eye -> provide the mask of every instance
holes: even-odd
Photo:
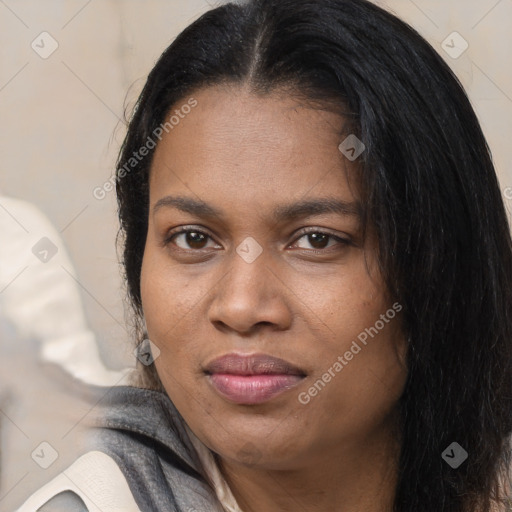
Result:
[[[179,231],[170,234],[166,239],[164,243],[166,246],[171,243],[175,245],[180,249],[186,251],[207,249],[208,248],[217,246],[209,234],[195,228],[184,228]],[[213,246],[208,244],[208,242],[212,242]]]
[[[180,250],[187,252],[199,251],[210,248],[220,248],[209,234],[199,229],[192,227],[185,227],[177,231],[171,232],[166,238],[163,245],[166,246],[173,244]],[[327,232],[316,230],[314,231],[305,232],[289,247],[300,249],[304,249],[308,251],[321,253],[330,252],[330,248],[335,250],[340,249],[347,245],[351,245],[351,241]]]
[[[319,231],[311,231],[303,234],[297,240],[291,247],[297,246],[300,249],[305,249],[315,251],[325,252],[333,246],[343,246],[350,245],[350,240],[345,239],[327,232]]]

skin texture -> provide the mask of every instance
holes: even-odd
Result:
[[[218,455],[222,471],[244,512],[293,511],[390,511],[394,491],[399,442],[393,428],[396,423],[396,405],[405,385],[405,342],[401,334],[400,315],[391,320],[349,361],[306,405],[298,399],[349,350],[353,341],[392,307],[377,269],[373,237],[362,240],[358,215],[329,212],[275,222],[270,213],[278,206],[311,199],[333,198],[357,204],[357,163],[348,161],[337,148],[342,139],[343,118],[338,114],[314,108],[278,91],[259,97],[242,85],[202,88],[193,95],[198,105],[157,145],[150,176],[150,211],[141,280],[142,301],[149,337],[162,351],[155,363],[164,387],[194,434]],[[241,405],[228,402],[215,391],[202,369],[218,356],[234,352],[241,354],[267,354],[279,357],[301,368],[307,376],[296,386],[260,405]],[[156,202],[169,195],[201,200],[222,211],[222,216],[208,217],[184,212],[170,205],[153,210]],[[248,236],[256,239],[263,252],[250,264],[235,251]],[[173,234],[184,226],[207,233],[205,238]],[[327,233],[334,237],[312,239],[305,231]]]

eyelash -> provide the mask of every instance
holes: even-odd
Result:
[[[340,237],[329,232],[321,230],[317,228],[309,228],[308,230],[300,232],[293,242],[294,245],[302,238],[308,235],[315,234],[324,235],[338,242],[342,246],[354,245],[351,240]],[[178,231],[170,232],[163,242],[163,246],[167,247],[177,236],[193,232],[204,236],[212,240],[214,239],[209,233],[190,226],[185,226]],[[296,250],[300,250],[315,254],[326,254],[333,251],[331,246],[324,249],[308,249],[300,248]],[[177,246],[177,250],[182,252],[189,253],[204,251],[204,249],[183,249]]]

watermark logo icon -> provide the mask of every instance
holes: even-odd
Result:
[[[260,245],[255,239],[251,237],[246,237],[243,241],[236,249],[236,251],[239,255],[245,262],[250,264],[256,260],[260,256],[263,251],[263,249]]]
[[[49,58],[57,49],[59,45],[57,41],[47,32],[43,31],[32,41],[31,46],[34,51],[43,59]]]
[[[468,457],[468,453],[456,442],[452,442],[442,453],[442,457],[453,469],[457,469]]]
[[[339,151],[348,159],[351,161],[355,161],[364,151],[366,148],[363,142],[355,135],[351,133],[338,147]]]
[[[31,454],[31,457],[41,468],[46,469],[52,465],[58,458],[58,453],[48,442],[44,441],[37,446]]]
[[[454,59],[458,59],[468,48],[469,44],[459,32],[455,31],[450,34],[447,37],[442,43],[441,45],[443,49],[450,57]]]
[[[157,345],[148,339],[144,339],[136,348],[133,353],[142,364],[146,366],[150,366],[160,355],[160,350]]]
[[[46,263],[50,261],[58,252],[58,247],[48,238],[43,236],[32,248],[32,252],[42,263]]]

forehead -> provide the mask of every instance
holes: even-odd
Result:
[[[260,206],[267,202],[282,203],[283,195],[288,199],[307,198],[308,194],[336,196],[351,202],[358,194],[350,178],[357,175],[357,165],[348,161],[337,148],[346,135],[344,117],[331,111],[316,108],[283,91],[258,95],[239,85],[210,87],[199,90],[175,104],[166,118],[174,115],[174,125],[158,144],[153,159],[150,178],[150,194],[153,205],[163,193],[186,193],[200,198],[216,196],[220,199],[235,196],[246,203],[259,202]],[[193,109],[181,107],[188,104],[195,104]]]

